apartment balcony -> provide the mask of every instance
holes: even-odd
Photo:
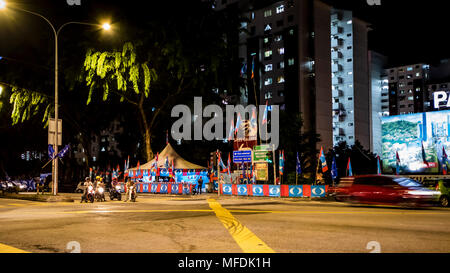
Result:
[[[333,98],[342,97],[344,94],[342,90],[333,90],[332,92],[332,96]]]
[[[339,111],[344,109],[343,106],[343,104],[341,103],[333,103],[332,110],[335,111]]]
[[[331,35],[335,35],[343,33],[343,28],[338,26],[332,26],[331,29]]]
[[[332,64],[332,72],[335,73],[343,71],[343,69],[342,65],[338,64]]]
[[[335,48],[339,47],[343,45],[343,40],[338,38],[332,38],[331,43],[331,47]]]
[[[332,84],[335,85],[342,84],[343,82],[343,78],[339,77],[333,77],[332,80]]]
[[[343,128],[339,128],[338,132],[339,130],[339,136],[346,136],[345,131]]]
[[[335,12],[337,13],[331,14],[331,19],[332,23],[334,21],[338,21],[342,20],[342,14],[338,12]]]
[[[341,59],[343,56],[343,54],[341,52],[337,51],[333,51],[331,54],[332,61],[333,60]]]

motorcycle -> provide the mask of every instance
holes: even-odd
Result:
[[[84,200],[86,203],[89,202],[93,203],[94,201],[95,192],[93,186],[88,186],[88,188],[86,192],[87,193],[82,196],[81,204]]]
[[[129,190],[131,191],[131,200],[132,202],[136,202],[137,195],[136,192],[136,186],[132,186]]]
[[[116,199],[120,201],[121,199],[121,187],[118,185],[114,186],[116,187],[110,189],[110,193],[109,193],[110,199],[112,202],[115,198]]]
[[[95,197],[96,201],[100,201],[101,202],[106,201],[104,190],[104,187],[99,186],[99,188],[98,186],[95,192]]]

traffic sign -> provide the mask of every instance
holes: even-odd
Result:
[[[243,163],[252,163],[252,151],[250,150],[245,150],[243,151],[233,151],[233,162],[236,163],[242,164]]]
[[[269,157],[271,149],[270,150],[270,145],[262,145],[260,146],[255,146],[253,152],[253,161],[254,163],[258,163],[269,162]]]

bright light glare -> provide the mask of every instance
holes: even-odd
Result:
[[[104,23],[102,26],[103,29],[107,31],[111,29],[111,25],[108,23]]]
[[[1,85],[0,87],[0,95],[1,95],[3,91],[3,87]]]
[[[2,0],[0,0],[0,10],[1,10],[6,8],[6,2]]]

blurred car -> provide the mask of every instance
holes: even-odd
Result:
[[[426,188],[418,182],[409,178],[398,176],[368,175],[342,178],[335,192],[335,198],[339,201],[368,204],[396,205],[412,207],[433,205],[438,203],[441,193],[437,191]]]
[[[449,206],[450,192],[450,180],[443,180],[439,181],[436,187],[436,191],[437,189],[441,194],[440,198],[439,199],[439,204],[444,207],[448,207]]]

